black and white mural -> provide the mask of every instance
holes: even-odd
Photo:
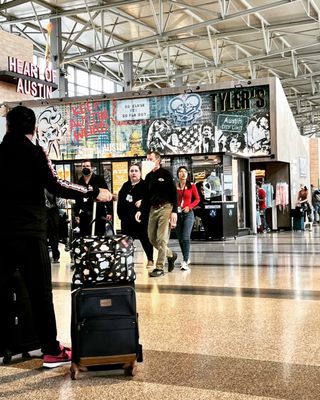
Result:
[[[158,151],[163,155],[172,154],[199,154],[225,151],[250,156],[271,155],[269,85],[251,87],[227,89],[194,93],[190,92],[182,94],[119,99],[115,96],[112,100],[73,102],[59,105],[35,106],[38,129],[36,137],[37,143],[43,146],[53,160],[70,159],[127,157],[142,157],[150,149]]]
[[[206,153],[225,151],[247,155],[267,155],[271,153],[269,103],[269,94],[268,87],[263,88],[245,89],[241,91],[235,89],[217,93],[191,94],[179,95],[167,100],[167,108],[163,99],[159,100],[160,117],[153,119],[148,128],[147,137],[147,148],[158,151],[163,154]]]

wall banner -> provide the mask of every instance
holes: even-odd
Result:
[[[172,154],[176,155],[211,153],[228,151],[245,156],[263,156],[271,154],[269,85],[256,87],[236,88],[202,92],[129,99],[119,99],[115,96],[112,100],[98,101],[87,101],[80,103],[49,105],[45,107],[36,107],[37,123],[39,127],[36,142],[46,149],[53,160],[95,158],[130,157],[143,157],[148,150],[155,150],[163,155]]]

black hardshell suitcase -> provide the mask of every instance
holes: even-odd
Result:
[[[109,366],[116,368],[122,368],[127,375],[134,375],[137,361],[142,362],[142,347],[139,342],[138,315],[136,311],[136,297],[133,285],[113,285],[98,285],[91,287],[83,287],[76,289],[72,292],[72,324],[71,328],[72,348],[72,355],[71,378],[76,380],[80,371],[86,371],[88,367]]]
[[[303,231],[304,229],[304,217],[298,216],[300,217],[295,216],[294,218],[293,216],[293,230],[296,231],[300,230]]]
[[[3,363],[8,365],[14,355],[22,354],[22,357],[30,357],[29,351],[37,350],[41,347],[35,331],[29,295],[21,275],[18,270],[17,270],[9,283],[5,294],[6,300],[6,304],[8,305],[10,317],[9,325],[1,327],[0,340],[0,357],[3,357]],[[10,338],[5,340],[4,337]]]

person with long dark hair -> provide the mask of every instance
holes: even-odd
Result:
[[[147,228],[148,226],[148,217],[149,213],[144,213],[141,217],[141,223],[137,222],[135,218],[137,211],[140,211],[141,202],[145,194],[146,187],[145,186],[145,182],[141,177],[141,167],[137,164],[132,164],[129,169],[129,180],[123,184],[118,194],[117,213],[121,223],[121,232],[134,238],[135,239],[139,239],[147,257],[147,267],[152,267],[154,262],[153,259],[153,247],[148,238]]]
[[[194,221],[194,214],[193,209],[200,201],[199,193],[195,184],[190,181],[188,168],[184,166],[180,166],[177,171],[178,181],[177,185],[178,203],[178,216],[176,230],[177,236],[182,253],[183,259],[181,266],[181,270],[190,270],[189,265],[190,239]]]

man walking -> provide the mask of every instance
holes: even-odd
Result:
[[[74,207],[75,221],[80,226],[80,236],[91,235],[91,225],[93,217],[93,199],[89,198],[81,198],[77,199]],[[77,183],[86,187],[91,186],[109,189],[103,177],[95,174],[93,171],[93,166],[91,160],[84,160],[82,163],[82,175]],[[104,203],[101,202],[97,203],[95,227],[95,235],[104,235],[106,230],[106,221],[112,221],[112,202]]]
[[[168,244],[170,236],[170,228],[176,226],[177,218],[177,193],[173,178],[170,172],[161,167],[161,157],[159,153],[155,151],[149,151],[147,155],[147,159],[152,165],[151,171],[147,174],[145,179],[146,193],[141,205],[142,211],[137,211],[136,218],[140,223],[140,215],[149,210],[148,232],[148,236],[151,243],[158,251],[158,257],[156,261],[155,269],[149,273],[149,277],[158,277],[164,274],[164,268],[166,257],[168,261],[168,273],[174,269],[177,254],[168,248]]]

